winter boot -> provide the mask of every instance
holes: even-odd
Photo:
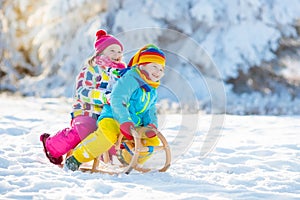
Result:
[[[74,156],[71,156],[67,158],[65,162],[65,167],[70,170],[74,171],[78,170],[81,164],[79,161],[78,162]]]
[[[121,145],[121,150],[118,151],[117,154],[118,159],[122,164],[126,166],[127,164],[128,166],[132,158],[133,153],[134,145],[132,141],[128,141],[130,142],[123,142]]]
[[[44,152],[46,156],[49,160],[52,163],[56,165],[61,165],[62,161],[63,161],[63,157],[61,156],[57,158],[53,157],[48,151],[46,147],[46,141],[48,137],[49,139],[50,135],[51,134],[45,133],[40,136],[40,141],[42,142],[44,150]]]

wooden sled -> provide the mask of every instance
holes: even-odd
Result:
[[[84,172],[99,173],[104,173],[113,175],[114,174],[120,174],[122,173],[129,174],[133,169],[138,171],[144,173],[151,171],[152,169],[138,165],[139,152],[148,152],[149,148],[143,146],[141,142],[142,140],[142,135],[145,131],[149,129],[148,127],[141,127],[136,130],[132,129],[131,132],[134,138],[134,147],[132,151],[133,155],[129,163],[125,162],[122,158],[122,151],[125,151],[125,149],[120,147],[129,140],[124,139],[121,133],[115,145],[116,152],[115,156],[119,162],[118,164],[114,164],[112,159],[108,152],[106,152],[102,155],[95,159],[87,166],[82,166],[78,169]],[[170,167],[171,161],[171,154],[169,146],[167,141],[163,135],[158,131],[156,131],[156,135],[157,135],[160,141],[160,145],[158,146],[151,147],[153,153],[152,157],[154,157],[156,152],[163,151],[164,162],[162,168],[156,169],[160,172],[165,172]]]

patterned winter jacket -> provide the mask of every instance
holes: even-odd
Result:
[[[84,115],[93,117],[94,119],[98,119],[102,109],[103,105],[109,103],[110,95],[112,87],[119,78],[120,78],[119,71],[125,68],[127,65],[118,63],[118,66],[114,65],[112,67],[104,66],[103,63],[108,64],[111,64],[104,59],[105,62],[99,62],[103,65],[88,66],[84,66],[81,71],[77,77],[76,82],[76,90],[74,98],[74,103],[73,103],[71,116],[73,118],[80,115]]]
[[[125,75],[120,78],[116,84],[111,94],[111,105],[104,105],[102,112],[97,122],[104,118],[114,118],[121,124],[128,121],[132,122],[137,126],[146,126],[149,124],[153,124],[157,126],[156,104],[157,100],[157,89],[151,86],[142,79],[139,73],[139,69],[135,67],[128,71]]]

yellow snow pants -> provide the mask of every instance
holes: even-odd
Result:
[[[117,141],[120,133],[120,127],[119,123],[115,120],[111,118],[103,118],[98,124],[97,130],[92,133],[83,140],[77,146],[74,150],[72,155],[80,162],[82,163],[91,161],[110,149]],[[142,138],[142,144],[145,146],[157,146],[161,143],[157,136],[156,136],[152,138]],[[143,163],[147,160],[144,156],[149,154],[148,152],[140,153],[143,158],[139,164]],[[150,155],[146,157],[150,157]]]

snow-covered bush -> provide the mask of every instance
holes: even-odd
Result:
[[[220,102],[219,112],[223,112],[226,103],[228,113],[249,114],[299,114],[299,90],[300,76],[298,68],[299,64],[299,37],[300,1],[292,0],[288,2],[277,0],[268,1],[264,0],[234,0],[230,1],[222,0],[189,0],[159,1],[149,0],[145,1],[125,0],[99,1],[89,0],[43,1],[23,0],[5,0],[0,3],[1,28],[0,37],[0,90],[7,90],[24,95],[34,95],[46,97],[72,96],[74,79],[83,63],[93,52],[94,35],[98,28],[103,28],[115,35],[125,44],[125,61],[138,48],[147,43],[154,43],[168,52],[168,68],[170,73],[162,81],[165,87],[161,92],[161,99],[169,98],[170,103],[169,107],[176,110],[203,109],[210,113]],[[214,86],[223,81],[224,87]],[[174,102],[180,104],[174,107]]]

